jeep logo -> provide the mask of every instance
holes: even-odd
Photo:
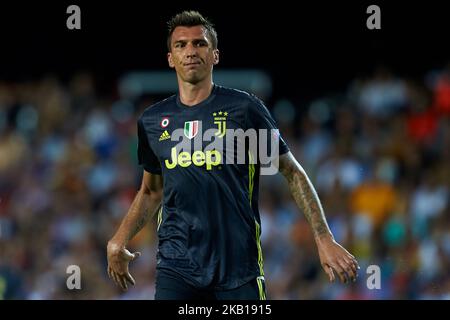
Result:
[[[222,159],[220,152],[216,150],[210,150],[205,152],[201,151],[195,151],[192,155],[188,152],[185,151],[181,152],[177,155],[175,146],[171,150],[171,159],[166,159],[165,162],[167,169],[173,169],[178,165],[182,167],[187,167],[193,164],[198,167],[202,166],[206,164],[206,169],[211,170],[213,166],[216,166],[220,164]]]

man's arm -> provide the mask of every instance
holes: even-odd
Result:
[[[287,180],[291,193],[300,209],[302,210],[312,229],[317,246],[322,267],[329,277],[330,281],[335,281],[333,270],[337,272],[342,282],[346,283],[346,275],[355,282],[359,267],[355,257],[335,241],[331,231],[327,223],[323,209],[318,196],[310,180],[304,170],[294,157],[290,151],[280,157],[279,167],[281,172]]]
[[[128,243],[146,224],[154,214],[160,205],[162,198],[162,176],[149,173],[144,170],[141,186],[132,203],[127,213],[114,236],[109,241],[107,246],[108,268],[108,274],[122,289],[127,290],[127,281],[134,285],[135,281],[128,270],[128,263],[140,256],[140,252],[130,253],[126,248]]]

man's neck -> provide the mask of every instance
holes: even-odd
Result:
[[[179,88],[180,100],[184,105],[191,106],[195,105],[200,103],[208,98],[212,90],[213,86],[211,79],[207,79],[207,81],[196,83],[198,84],[193,84],[185,82],[179,83]]]

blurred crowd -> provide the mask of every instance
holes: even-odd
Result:
[[[372,74],[354,79],[343,92],[331,93],[308,103],[301,102],[301,90],[286,99],[266,100],[291,150],[308,173],[321,198],[329,224],[337,241],[356,256],[361,266],[357,282],[348,284],[329,283],[321,267],[309,225],[295,204],[281,175],[261,177],[260,208],[262,223],[262,246],[269,299],[450,299],[450,65],[437,70],[431,70],[420,79],[402,77],[383,67],[377,68]],[[146,107],[164,97],[142,96],[136,99],[125,99],[116,91],[99,94],[94,76],[88,73],[79,73],[64,81],[53,75],[27,81],[0,81],[0,299],[154,299],[157,238],[154,220],[131,241],[130,250],[142,252],[142,256],[131,264],[131,272],[138,283],[124,294],[109,280],[106,271],[106,243],[115,231],[137,192],[142,172],[137,163],[136,119]],[[81,272],[81,290],[68,290],[66,283],[70,265],[79,265]],[[367,285],[371,274],[369,266],[379,266],[381,280],[377,289]]]

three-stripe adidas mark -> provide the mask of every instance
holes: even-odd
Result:
[[[167,130],[165,130],[161,135],[159,139],[159,141],[161,141],[166,140],[171,138],[171,137]]]

